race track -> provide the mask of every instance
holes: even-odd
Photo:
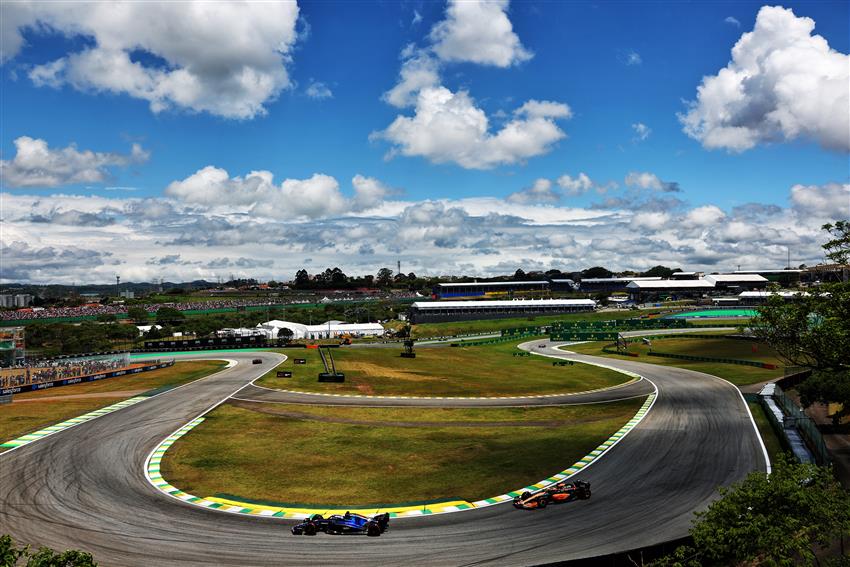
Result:
[[[598,362],[640,373],[657,386],[659,395],[653,408],[631,434],[579,476],[593,483],[593,499],[538,511],[519,511],[506,504],[452,514],[395,520],[384,537],[296,537],[289,534],[289,521],[233,515],[194,507],[159,493],[146,480],[143,470],[146,457],[161,440],[211,406],[230,396],[283,358],[273,352],[229,353],[217,356],[238,361],[235,367],[0,455],[0,533],[10,533],[20,542],[61,548],[83,548],[93,553],[102,566],[205,565],[533,565],[622,551],[686,535],[694,510],[703,508],[716,496],[716,487],[742,479],[749,471],[766,469],[764,453],[738,389],[714,377],[690,371],[635,362],[571,355],[547,347],[536,352]],[[251,365],[252,358],[263,358],[264,365]],[[454,400],[443,400],[444,407],[453,405]]]

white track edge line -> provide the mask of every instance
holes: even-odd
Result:
[[[0,458],[16,450],[26,447],[51,436],[68,430],[72,428],[112,414],[122,410],[139,404],[159,396],[215,376],[235,366],[238,362],[232,359],[212,358],[207,360],[223,360],[229,363],[226,367],[214,373],[148,397],[144,400],[112,411],[72,425],[50,433],[27,443],[10,448],[0,453]],[[53,426],[59,423],[45,427],[45,429]],[[72,417],[65,421],[71,420],[76,418]],[[92,410],[93,413],[98,410]]]

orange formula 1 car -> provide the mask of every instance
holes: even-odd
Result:
[[[582,500],[589,499],[591,495],[590,483],[583,481],[568,482],[562,481],[544,489],[532,493],[527,491],[520,495],[514,498],[513,503],[514,507],[522,509],[531,509],[544,508],[550,503],[561,503],[576,500]]]

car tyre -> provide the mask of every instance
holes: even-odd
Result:
[[[539,508],[545,508],[548,504],[549,503],[549,499],[546,497],[542,497],[539,502]]]
[[[381,535],[381,530],[380,526],[376,523],[372,522],[367,525],[367,531],[366,529],[367,536],[376,537]]]
[[[315,524],[311,523],[305,526],[303,531],[304,535],[313,536],[317,535],[317,527]]]

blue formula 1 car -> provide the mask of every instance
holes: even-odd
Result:
[[[377,515],[370,518],[359,514],[347,512],[343,515],[336,514],[325,518],[319,514],[314,514],[300,523],[293,526],[290,531],[295,535],[315,535],[319,532],[324,532],[328,534],[344,535],[349,534],[363,534],[374,537],[380,536],[387,529],[389,521],[389,514],[387,513]]]

